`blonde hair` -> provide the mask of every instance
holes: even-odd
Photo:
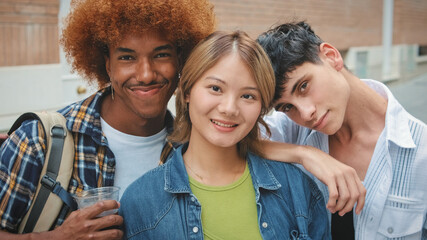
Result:
[[[173,133],[169,136],[169,140],[173,142],[182,143],[189,141],[192,125],[189,115],[186,99],[195,83],[201,78],[203,74],[215,65],[224,56],[234,53],[239,55],[243,62],[247,65],[251,72],[261,93],[261,112],[257,122],[262,124],[269,131],[267,124],[263,121],[262,117],[271,109],[275,86],[274,73],[268,57],[259,44],[245,33],[241,31],[237,31],[229,33],[217,31],[210,35],[198,44],[190,55],[183,69],[176,96],[176,115]],[[238,144],[239,155],[244,158],[249,150],[257,155],[262,155],[260,148],[259,139],[260,131],[257,123],[246,137],[241,140]]]

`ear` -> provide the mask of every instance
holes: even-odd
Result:
[[[105,65],[108,76],[110,76],[110,70],[111,72],[110,67],[110,60],[109,56],[105,55],[104,54]]]
[[[189,94],[185,94],[184,99],[186,103],[189,103],[190,101],[190,95]]]
[[[320,44],[319,49],[319,54],[321,59],[329,64],[338,71],[342,70],[344,66],[344,63],[340,53],[337,49],[330,44],[325,42]]]

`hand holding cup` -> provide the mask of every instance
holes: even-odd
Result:
[[[77,203],[79,209],[82,209],[93,205],[100,201],[111,200],[119,201],[119,195],[120,187],[112,186],[107,186],[109,187],[105,187],[95,188],[79,192],[74,195],[75,199]],[[110,209],[112,210],[105,211],[98,215],[97,217],[101,217],[117,213],[118,209]]]

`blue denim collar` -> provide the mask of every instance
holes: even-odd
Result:
[[[252,179],[254,183],[254,187],[258,189],[261,188],[269,190],[275,190],[280,189],[281,185],[271,170],[269,164],[268,166],[267,161],[269,161],[251,153],[249,153],[248,156],[248,164]]]
[[[165,191],[172,193],[190,193],[191,189],[189,183],[188,175],[186,170],[182,156],[182,151],[187,147],[188,143],[178,147],[171,158],[167,162],[165,165],[165,188],[164,186]],[[282,186],[272,172],[266,161],[270,161],[261,158],[249,152],[248,157],[248,164],[252,179],[254,183],[254,187],[258,190],[261,188],[269,190],[276,190]]]
[[[186,170],[182,156],[182,151],[185,146],[186,149],[187,143],[178,147],[173,153],[172,157],[164,164],[165,166],[165,188],[164,186],[165,191],[172,193],[189,193],[191,192],[188,175]]]

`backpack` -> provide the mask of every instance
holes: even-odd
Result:
[[[66,191],[70,181],[73,169],[74,155],[74,143],[72,134],[66,129],[66,120],[64,116],[57,112],[29,112],[21,115],[15,122],[9,131],[8,135],[15,131],[26,120],[39,120],[43,127],[46,136],[47,148],[44,164],[32,203],[27,213],[22,220],[17,233],[23,233],[49,231],[53,228],[64,204],[66,204],[68,208],[66,212],[77,209],[77,205],[70,193]]]

